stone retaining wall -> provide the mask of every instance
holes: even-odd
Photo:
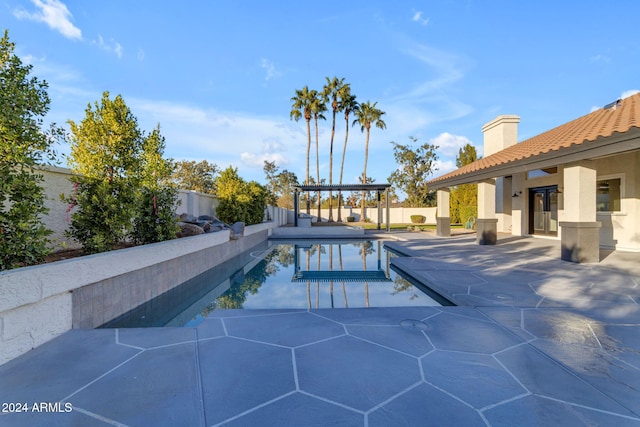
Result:
[[[131,248],[30,267],[21,268],[0,273],[0,365],[28,351],[73,328],[94,328],[114,318],[191,278],[196,276],[268,239],[272,228],[278,227],[277,221],[246,227],[242,238],[230,241],[230,234],[228,230]]]

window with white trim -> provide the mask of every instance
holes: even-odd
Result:
[[[621,178],[611,178],[609,179],[597,180],[596,191],[596,208],[597,212],[621,212],[621,192],[622,182]]]

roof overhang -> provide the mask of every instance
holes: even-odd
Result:
[[[430,189],[438,189],[477,182],[493,178],[531,171],[585,160],[589,160],[640,150],[640,128],[635,127],[624,133],[618,133],[606,138],[601,137],[593,141],[587,141],[581,144],[555,150],[518,160],[441,180],[431,181],[427,183]]]

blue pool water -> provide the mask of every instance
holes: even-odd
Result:
[[[185,283],[103,326],[114,327],[194,326],[215,309],[299,309],[422,306],[441,305],[390,268],[390,259],[395,256],[385,248],[383,241],[370,241],[282,242],[275,244],[268,242]]]

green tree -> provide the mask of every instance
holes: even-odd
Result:
[[[176,238],[177,225],[174,213],[177,200],[177,190],[168,182],[173,170],[173,162],[164,158],[165,139],[160,132],[160,125],[144,138],[141,156],[141,175],[140,180],[141,186],[137,194],[136,212],[133,222],[133,228],[131,236],[136,243],[143,244],[157,242]]]
[[[306,121],[307,133],[306,162],[306,167],[305,184],[309,185],[309,171],[311,139],[311,130],[310,123],[312,116],[311,105],[315,96],[312,92],[318,92],[309,90],[308,86],[305,86],[301,89],[295,91],[295,96],[291,98],[292,104],[292,109],[290,113],[290,118],[296,121],[303,117]],[[307,192],[306,210],[308,215],[310,213],[309,192]]]
[[[85,251],[89,253],[100,252],[113,249],[124,242],[130,231],[136,208],[136,191],[141,182],[143,163],[141,159],[144,141],[136,119],[120,95],[111,101],[108,92],[104,92],[100,103],[96,102],[93,109],[90,103],[85,111],[85,118],[78,124],[70,120],[71,136],[71,152],[68,160],[71,170],[76,174],[72,179],[76,188],[76,194],[71,196],[67,200],[79,208],[72,215],[70,228],[68,234],[81,242]]]
[[[19,57],[14,54],[15,46],[10,40],[6,30],[0,42],[0,239],[0,270],[38,263],[50,252],[47,237],[50,233],[43,224],[40,217],[48,212],[44,204],[45,197],[41,186],[42,176],[36,172],[35,167],[45,159],[53,156],[52,145],[55,138],[61,136],[62,131],[54,125],[47,131],[43,131],[43,118],[49,110],[50,100],[47,93],[47,83],[30,76],[32,66],[23,64]]]
[[[210,194],[215,194],[215,182],[219,169],[217,165],[204,160],[199,162],[191,161],[179,161],[175,162],[174,169],[170,177],[170,181],[179,189],[196,191],[201,193]]]
[[[389,182],[397,188],[401,190],[406,194],[406,198],[405,202],[407,207],[415,207],[432,206],[435,200],[434,192],[429,190],[425,183],[430,175],[437,170],[435,163],[437,159],[436,151],[439,147],[426,143],[415,148],[410,145],[402,145],[392,141],[393,147],[395,162],[400,166],[388,177]],[[419,143],[417,139],[411,136],[409,138],[413,144]]]
[[[344,112],[345,124],[345,137],[341,160],[339,183],[341,186],[343,183],[343,175],[345,158],[349,134],[349,117],[351,112],[356,110],[360,107],[356,100],[356,96],[351,94],[350,88],[347,84],[344,89],[340,94],[339,105],[339,110]],[[341,203],[338,206],[338,216],[337,221],[342,222],[341,211]],[[342,195],[340,190],[338,194],[338,199],[342,201]]]
[[[477,218],[477,184],[464,184],[452,188],[450,194],[450,215],[452,223],[464,223],[472,217]],[[477,152],[474,146],[467,143],[464,147],[460,148],[456,161],[456,166],[459,168],[478,160]]]
[[[264,165],[263,169],[265,173],[267,182],[266,189],[268,193],[267,203],[276,206],[290,209],[294,208],[293,198],[294,188],[298,183],[298,179],[295,173],[284,170],[280,172],[278,167],[275,162],[264,161]]]
[[[217,181],[217,196],[219,200],[219,204],[216,210],[217,217],[223,221],[229,223],[241,221],[248,225],[257,224],[263,221],[268,195],[268,190],[255,181],[247,182],[238,175],[236,168],[230,167],[222,171]]]
[[[344,78],[339,79],[335,76],[331,79],[325,76],[326,83],[323,89],[322,96],[327,104],[329,101],[332,111],[332,124],[329,159],[329,185],[333,185],[333,149],[335,132],[336,114],[340,109],[341,105],[338,98],[342,98],[343,94],[344,93],[349,91],[349,85],[344,83]],[[333,223],[332,200],[332,193],[330,189],[329,196],[329,214],[328,221]]]
[[[372,104],[368,101],[361,104],[354,112],[356,118],[353,123],[355,125],[356,123],[360,125],[362,133],[366,131],[365,150],[365,157],[362,178],[363,176],[362,182],[367,182],[367,173],[368,152],[370,136],[370,130],[372,124],[380,129],[386,129],[386,125],[382,118],[382,116],[386,113],[377,108],[377,102]],[[361,220],[366,220],[365,215],[365,207],[363,202],[362,204]],[[362,195],[362,200],[365,201],[365,193],[363,190]]]

